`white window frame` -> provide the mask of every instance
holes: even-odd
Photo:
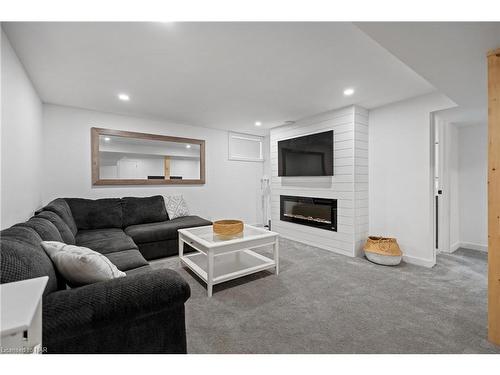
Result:
[[[230,132],[228,134],[228,160],[239,161],[264,162],[263,147],[264,137],[240,133]],[[247,157],[238,154],[234,152],[232,139],[238,139],[257,142],[259,143],[259,158]]]

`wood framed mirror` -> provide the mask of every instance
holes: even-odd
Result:
[[[92,185],[153,185],[176,184],[205,184],[205,140],[141,133],[92,127],[91,131]]]

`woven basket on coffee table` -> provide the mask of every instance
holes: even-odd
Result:
[[[364,246],[365,256],[371,261],[378,264],[385,265],[398,265],[401,261],[402,257],[402,253],[397,242],[396,238],[370,236]]]

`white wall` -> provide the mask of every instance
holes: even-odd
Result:
[[[263,162],[228,161],[228,135],[225,131],[132,117],[111,114],[54,105],[43,105],[44,153],[43,200],[44,204],[57,197],[85,197],[90,198],[182,194],[186,199],[192,213],[209,219],[230,218],[239,218],[249,223],[260,221],[260,179],[263,173]],[[91,186],[90,127],[97,127],[200,139],[206,140],[206,184],[186,186],[127,186],[121,187]]]
[[[5,228],[29,218],[41,204],[41,176],[42,162],[41,158],[42,134],[42,104],[32,84],[2,29],[1,36],[1,205],[1,211],[0,228]]]
[[[406,261],[425,266],[433,266],[435,262],[433,238],[433,197],[431,179],[431,136],[430,113],[454,106],[452,101],[440,94],[431,94],[373,109],[369,113],[369,234],[396,237],[405,256]]]
[[[487,250],[488,239],[487,234],[487,152],[488,148],[487,129],[487,125],[472,125],[458,128],[459,198],[460,232],[460,246],[480,250]]]
[[[368,227],[368,122],[367,111],[363,108],[351,106],[346,108],[327,112],[298,121],[293,124],[272,129],[270,136],[270,155],[272,228],[283,236],[300,242],[304,242],[324,249],[350,256],[360,255],[361,245],[366,239]],[[300,177],[278,177],[277,141],[317,133],[329,130],[334,130],[334,176]],[[280,220],[280,195],[310,196],[315,197],[337,199],[338,209],[338,231],[335,232]]]

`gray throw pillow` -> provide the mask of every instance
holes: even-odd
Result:
[[[79,286],[112,279],[126,276],[126,274],[118,269],[110,260],[103,255],[88,248],[71,245],[56,241],[42,241],[42,246],[53,262],[56,268],[65,279],[70,286]]]

